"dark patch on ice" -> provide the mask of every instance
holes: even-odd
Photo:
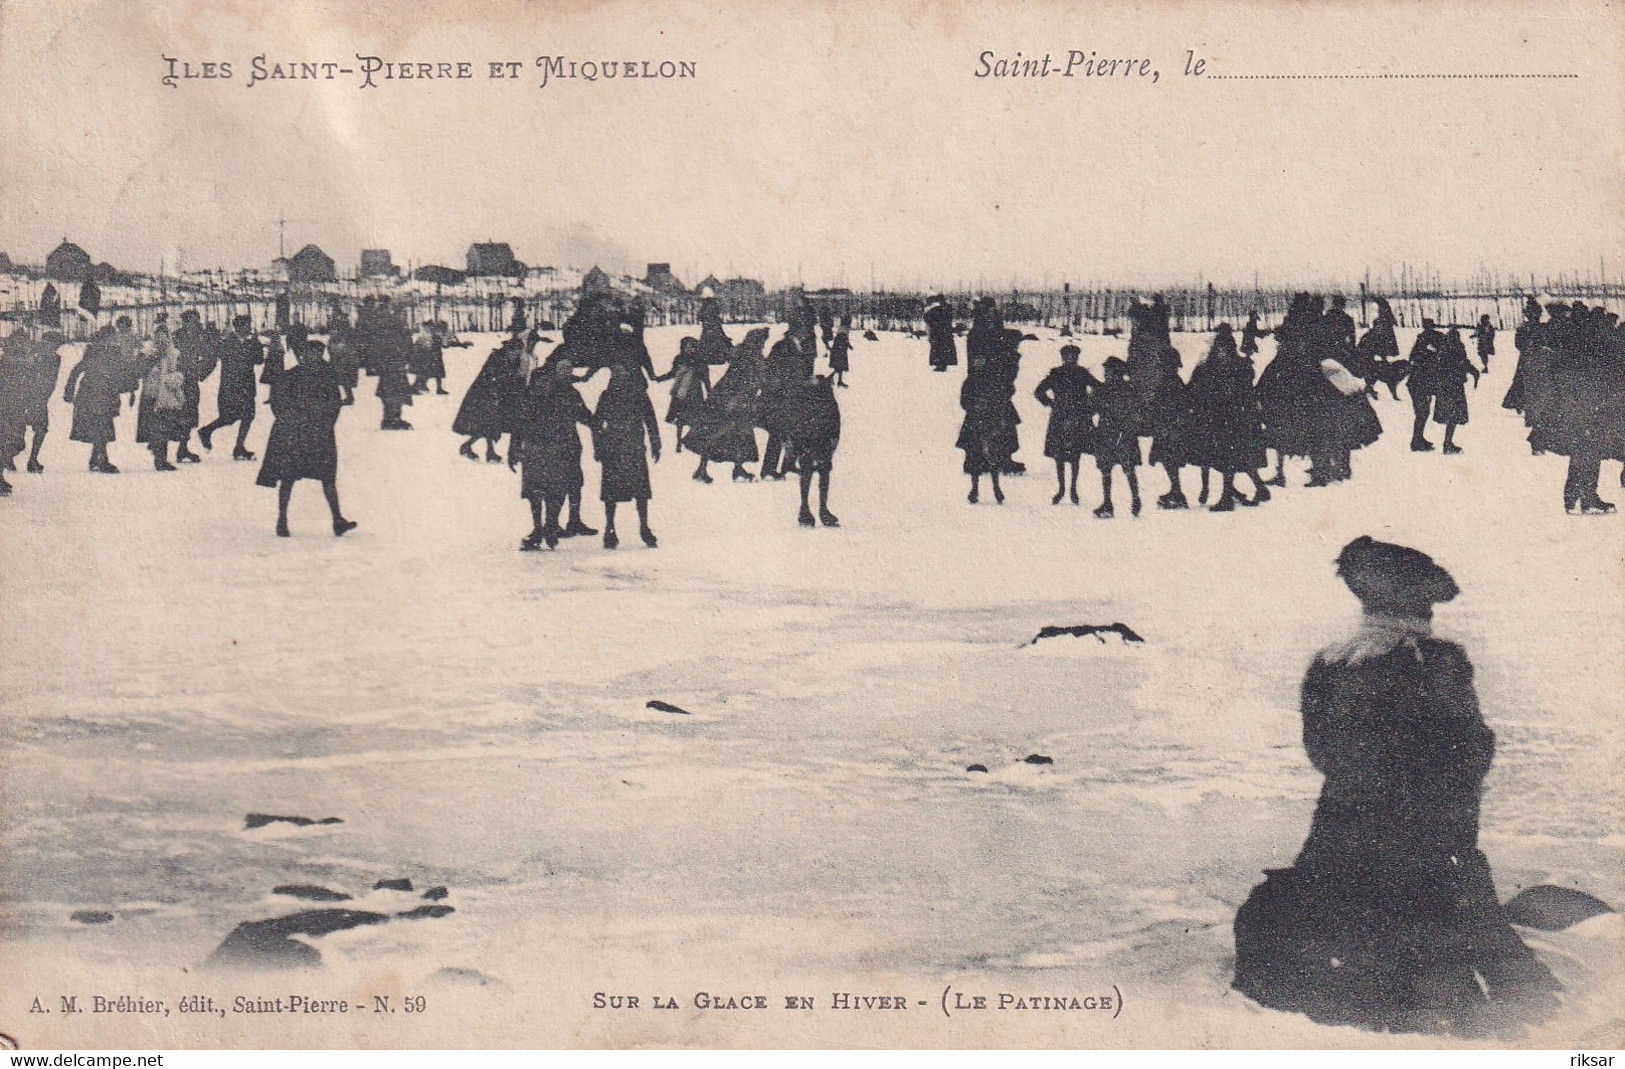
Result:
[[[317,825],[330,825],[343,823],[342,818],[328,817],[318,820],[302,816],[277,815],[260,813],[249,813],[245,819],[245,830],[254,830],[277,822],[286,823],[301,827]]]
[[[410,892],[414,889],[411,880],[405,877],[382,879],[376,881],[373,887],[374,890],[394,890]]]
[[[333,902],[351,900],[351,895],[316,885],[304,884],[288,884],[274,887],[272,893],[307,900]]]
[[[1054,761],[1052,757],[1045,755],[1033,753],[1022,759],[1024,763],[1030,765],[1053,765]]]
[[[264,969],[320,966],[321,957],[317,949],[290,937],[294,935],[318,936],[366,925],[386,923],[389,919],[385,914],[360,910],[332,908],[303,911],[287,916],[239,924],[205,962],[207,967],[231,966]]]
[[[443,967],[438,969],[427,978],[429,983],[452,984],[485,987],[507,987],[502,981],[474,969],[463,967]]]
[[[863,337],[866,341],[875,342],[879,340],[877,334],[872,329],[863,331]]]
[[[1595,897],[1577,890],[1550,885],[1540,885],[1522,890],[1503,906],[1508,922],[1544,931],[1557,931],[1566,929],[1580,922],[1602,914],[1615,912],[1610,906]]]
[[[1116,622],[1106,625],[1087,624],[1064,626],[1049,625],[1042,627],[1036,636],[1024,645],[1031,646],[1042,640],[1061,636],[1080,637],[1092,636],[1104,644],[1107,634],[1117,634],[1123,643],[1143,643],[1144,639],[1130,627],[1120,622]]]
[[[395,913],[397,917],[403,919],[430,919],[442,917],[455,912],[455,908],[451,906],[442,904],[416,906],[412,909]]]
[[[988,767],[979,763],[974,763],[966,767],[966,772],[973,773],[988,773]]]
[[[76,910],[70,916],[70,920],[87,925],[97,925],[110,923],[116,918],[112,912],[100,910]]]
[[[1021,336],[1023,341],[1038,341],[1039,337],[1033,333],[1025,333]]]
[[[1113,327],[1111,328],[1105,328],[1102,332],[1103,336],[1108,337],[1120,337],[1122,334],[1122,328]]]
[[[689,711],[677,706],[657,699],[646,702],[646,708],[669,713],[684,715],[692,715]]]
[[[420,897],[423,899],[431,901],[439,901],[449,897],[449,891],[447,887],[443,886],[438,886],[424,891]]]

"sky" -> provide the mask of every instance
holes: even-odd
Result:
[[[119,267],[136,270],[263,267],[276,255],[281,218],[289,252],[313,241],[351,270],[362,247],[390,248],[398,264],[461,264],[470,241],[507,240],[525,262],[634,271],[664,260],[688,283],[712,273],[818,285],[991,288],[1210,281],[1223,283],[1344,281],[1408,268],[1448,278],[1625,270],[1625,16],[1600,0],[1481,0],[1475,4],[1242,2],[929,4],[917,2],[744,3],[318,3],[0,0],[0,251],[36,264],[65,236]],[[267,69],[284,62],[468,62],[473,78],[445,80],[249,80],[258,55]],[[1148,61],[1157,77],[977,78],[981,55],[1065,58],[1073,51]],[[540,57],[693,62],[692,79],[540,79]],[[1188,59],[1205,58],[1205,74],[1541,73],[1578,75],[1559,79],[1215,79],[1184,74]],[[231,63],[233,78],[163,84],[168,58]],[[488,77],[490,62],[519,62],[518,79]]]

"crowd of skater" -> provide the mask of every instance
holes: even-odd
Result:
[[[1081,504],[1078,482],[1084,457],[1092,457],[1102,485],[1096,517],[1115,517],[1114,483],[1125,484],[1132,516],[1142,512],[1141,468],[1159,468],[1167,487],[1154,499],[1161,510],[1189,509],[1185,468],[1198,469],[1197,503],[1219,513],[1261,505],[1284,485],[1287,458],[1307,458],[1310,488],[1350,479],[1353,456],[1383,433],[1372,400],[1406,389],[1414,412],[1410,449],[1432,452],[1429,426],[1442,428],[1441,452],[1461,453],[1458,430],[1469,423],[1469,389],[1490,370],[1497,334],[1487,315],[1468,329],[1425,319],[1408,352],[1401,354],[1395,314],[1380,296],[1370,328],[1360,332],[1341,297],[1298,294],[1278,326],[1219,324],[1192,369],[1172,342],[1169,308],[1160,296],[1133,305],[1125,357],[1108,357],[1098,375],[1080,364],[1080,346],[1068,341],[1034,393],[1049,414],[1042,450],[1056,470],[1053,503]],[[468,386],[452,425],[463,457],[500,464],[502,438],[533,520],[520,548],[528,551],[599,533],[583,519],[583,426],[599,466],[605,547],[618,547],[617,506],[634,505],[641,540],[651,548],[649,463],[661,459],[664,431],[648,392],[654,383],[671,384],[666,414],[672,450],[696,456],[695,482],[713,483],[712,465],[727,465],[732,481],[799,479],[801,525],[838,527],[828,495],[842,419],[836,395],[850,369],[852,319],[801,295],[788,306],[783,331],[757,326],[731,337],[714,295],[701,300],[697,334],[683,338],[668,370],[658,374],[644,339],[643,307],[611,294],[587,294],[554,340],[552,323],[527,324],[517,303],[510,329]],[[335,300],[325,322],[309,328],[278,306],[276,329],[262,332],[240,314],[223,331],[187,309],[172,330],[165,312],[143,336],[124,315],[93,333],[67,377],[61,398],[72,407],[71,440],[89,445],[89,470],[117,474],[109,449],[124,404],[137,408],[135,435],[161,473],[200,461],[218,434],[234,427],[233,460],[259,460],[247,443],[265,385],[274,420],[256,482],[279,490],[277,534],[285,536],[292,485],[303,478],[321,483],[337,535],[355,528],[338,507],[335,425],[343,409],[354,404],[363,374],[374,379],[382,431],[412,430],[404,411],[425,395],[447,395],[444,349],[465,344],[440,320],[409,326],[406,308],[368,296],[350,317]],[[1529,300],[1515,338],[1518,363],[1503,405],[1525,417],[1532,451],[1570,457],[1563,504],[1572,513],[1612,512],[1597,490],[1602,460],[1625,460],[1625,328],[1605,309]],[[993,298],[977,299],[963,328],[948,300],[938,297],[924,311],[930,367],[941,373],[965,358],[958,439],[972,503],[980,502],[984,479],[996,503],[1006,499],[1002,478],[1023,474],[1016,394],[1026,334],[1007,326]],[[67,339],[52,316],[23,316],[0,347],[0,462],[38,474]],[[200,423],[201,390],[216,375],[216,418]],[[590,409],[577,387],[603,371],[609,380]],[[1274,355],[1261,369],[1254,362],[1271,336]]]
[[[1442,453],[1462,454],[1456,431],[1469,422],[1468,381],[1477,387],[1495,352],[1496,331],[1486,314],[1470,330],[1477,362],[1470,357],[1461,325],[1445,328],[1426,317],[1407,355],[1402,357],[1389,301],[1377,296],[1374,321],[1362,335],[1341,298],[1300,293],[1276,328],[1266,331],[1252,313],[1238,336],[1231,323],[1218,323],[1204,357],[1189,371],[1171,339],[1169,308],[1160,296],[1132,306],[1126,358],[1108,357],[1099,377],[1079,365],[1079,346],[1063,344],[1059,364],[1040,381],[1034,398],[1050,411],[1043,450],[1056,469],[1054,504],[1080,504],[1077,482],[1083,456],[1093,456],[1102,483],[1098,518],[1114,517],[1113,478],[1120,470],[1130,495],[1130,513],[1143,510],[1138,473],[1143,459],[1166,476],[1167,488],[1155,501],[1160,509],[1189,509],[1182,469],[1194,466],[1201,476],[1198,502],[1219,513],[1270,501],[1270,487],[1285,487],[1285,462],[1290,456],[1309,460],[1308,487],[1323,487],[1352,478],[1351,454],[1378,441],[1383,429],[1372,403],[1384,385],[1396,401],[1403,383],[1414,410],[1410,450],[1432,452],[1429,425],[1443,427]],[[1519,361],[1505,404],[1526,416],[1532,449],[1571,457],[1563,503],[1570,512],[1605,513],[1614,509],[1596,492],[1602,459],[1625,460],[1625,332],[1614,313],[1579,303],[1541,306],[1531,298],[1516,337]],[[974,304],[965,338],[966,374],[959,396],[964,415],[956,443],[971,481],[968,501],[979,503],[984,476],[997,503],[1005,502],[1001,477],[1024,474],[1015,397],[1023,342],[1033,337],[1005,325],[995,301],[984,297]],[[939,296],[925,308],[930,366],[939,373],[959,362],[952,308]],[[1253,363],[1263,337],[1275,336],[1274,358],[1259,371]]]

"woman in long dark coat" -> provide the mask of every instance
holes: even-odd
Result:
[[[452,430],[466,439],[459,447],[459,453],[470,460],[479,461],[472,446],[482,438],[485,442],[485,461],[499,464],[503,458],[496,452],[496,443],[503,434],[508,432],[516,407],[524,393],[525,379],[521,370],[524,341],[521,336],[515,335],[507,338],[491,352],[467,390],[452,425]]]
[[[1237,913],[1235,987],[1264,1006],[1305,1014],[1319,1023],[1397,1032],[1482,1034],[1539,1017],[1554,1007],[1558,983],[1505,922],[1485,856],[1477,849],[1481,791],[1494,754],[1494,736],[1480,714],[1470,662],[1460,646],[1431,636],[1432,605],[1457,596],[1455,581],[1423,553],[1361,537],[1343,549],[1338,570],[1364,607],[1364,623],[1353,638],[1317,654],[1302,686],[1303,742],[1311,762],[1325,777],[1307,841],[1290,869],[1271,870]]]
[[[1004,504],[1004,496],[999,479],[1000,473],[1010,470],[1012,459],[1019,445],[1016,426],[1011,417],[1013,410],[1013,386],[999,364],[984,358],[979,353],[970,359],[968,372],[960,390],[960,403],[964,416],[955,446],[964,451],[963,471],[972,478],[967,500],[972,504],[979,503],[980,476],[986,475],[990,478],[996,503]]]
[[[1076,344],[1066,344],[1060,350],[1061,364],[1050,371],[1035,390],[1035,398],[1050,410],[1043,452],[1055,462],[1058,489],[1051,503],[1058,506],[1069,491],[1068,472],[1070,468],[1070,501],[1076,506],[1079,502],[1077,483],[1079,463],[1082,455],[1093,450],[1093,434],[1091,397],[1101,384],[1088,371],[1078,365],[1080,350]]]
[[[70,371],[64,390],[64,402],[73,405],[73,418],[69,439],[92,445],[88,469],[93,472],[116,474],[119,470],[109,459],[107,445],[116,439],[115,420],[120,411],[123,393],[130,389],[131,380],[124,355],[113,327],[104,325],[88,342],[81,360]]]
[[[596,459],[602,464],[600,498],[605,507],[604,548],[617,549],[616,512],[619,503],[634,502],[637,511],[642,542],[651,549],[659,545],[649,525],[648,506],[652,493],[646,452],[657,464],[662,450],[659,426],[645,383],[643,373],[635,363],[622,363],[612,369],[611,378],[593,414],[592,430]]]
[[[272,381],[270,406],[275,417],[256,484],[278,490],[277,536],[289,538],[288,510],[294,483],[304,478],[319,481],[330,510],[334,536],[342,536],[358,525],[342,515],[336,483],[338,458],[334,426],[343,407],[342,374],[323,359],[324,345],[309,339],[298,342],[294,350],[296,365],[278,372]]]
[[[233,320],[232,331],[221,339],[215,350],[220,375],[218,385],[216,419],[199,429],[199,437],[206,450],[212,450],[212,434],[235,422],[237,431],[233,460],[252,461],[256,455],[247,449],[246,440],[256,415],[258,401],[254,370],[265,361],[264,348],[252,330],[251,319],[248,315],[237,315]]]
[[[927,303],[923,316],[927,331],[929,347],[929,362],[933,372],[945,372],[947,368],[958,364],[957,345],[953,330],[953,309],[945,297],[934,296]]]
[[[1219,324],[1207,356],[1192,372],[1189,391],[1193,421],[1191,455],[1203,468],[1202,504],[1208,503],[1208,469],[1219,471],[1222,482],[1221,494],[1211,511],[1232,511],[1237,503],[1252,506],[1269,499],[1269,492],[1257,473],[1268,463],[1263,435],[1262,418],[1254,388],[1254,370],[1252,361],[1238,352],[1230,324]],[[1251,477],[1255,490],[1253,498],[1237,494],[1233,478],[1243,472]]]
[[[833,458],[838,447],[841,429],[841,415],[833,390],[833,374],[808,378],[795,385],[791,396],[787,423],[792,452],[788,464],[799,476],[800,501],[799,524],[805,527],[814,527],[814,516],[809,503],[809,495],[814,475],[818,480],[818,522],[829,528],[840,527],[839,521],[828,507]]]
[[[732,463],[732,479],[750,482],[755,477],[743,466],[760,458],[755,436],[764,361],[763,351],[769,332],[767,328],[755,328],[735,348],[728,367],[697,412],[695,421],[683,438],[684,444],[702,458],[692,478],[703,483],[713,482],[706,468],[711,461]]]
[[[521,541],[520,551],[536,551],[544,544],[555,550],[560,539],[574,534],[595,533],[580,520],[579,510],[584,478],[581,465],[582,451],[577,424],[592,426],[593,416],[574,385],[572,363],[561,347],[533,374],[512,426],[508,459],[510,471],[523,462],[521,496],[529,501],[533,524],[532,531]],[[566,501],[570,501],[574,514],[566,527],[559,523]]]
[[[0,390],[0,432],[6,439],[4,451],[7,470],[15,471],[15,457],[24,449],[26,432],[32,429],[33,436],[26,467],[31,474],[45,471],[39,459],[40,450],[49,430],[49,404],[60,376],[61,358],[58,350],[65,340],[60,331],[51,329],[38,336],[32,327],[26,327],[7,338],[0,374],[6,381]]]
[[[1188,502],[1182,490],[1180,468],[1193,461],[1192,414],[1188,387],[1179,374],[1183,361],[1177,349],[1164,342],[1160,350],[1158,373],[1149,413],[1153,441],[1149,459],[1153,466],[1163,466],[1169,481],[1169,490],[1156,500],[1160,509],[1187,509]],[[1133,364],[1130,365],[1131,384],[1133,380]]]
[[[1093,401],[1098,418],[1094,433],[1093,450],[1102,485],[1102,504],[1093,511],[1096,518],[1109,519],[1115,515],[1112,499],[1112,470],[1121,467],[1131,494],[1131,515],[1138,517],[1142,506],[1136,470],[1141,458],[1138,434],[1140,417],[1137,394],[1128,378],[1128,368],[1124,359],[1114,356],[1107,359],[1103,367],[1103,381]]]
[[[189,446],[191,433],[200,423],[201,380],[213,368],[208,336],[196,310],[188,310],[182,313],[182,323],[171,339],[176,351],[176,370],[181,374],[182,409],[174,424],[177,444],[176,459],[177,463],[199,463],[202,457],[191,451]]]
[[[1446,337],[1438,363],[1433,370],[1433,385],[1434,403],[1432,416],[1434,421],[1445,426],[1442,452],[1447,455],[1462,453],[1461,447],[1454,442],[1456,428],[1469,422],[1469,411],[1465,383],[1470,375],[1476,388],[1481,372],[1470,362],[1459,328],[1453,327]]]
[[[671,380],[670,398],[665,422],[673,424],[677,440],[676,451],[681,452],[683,430],[695,422],[710,390],[709,363],[701,349],[700,339],[685,337],[680,340],[679,351],[669,371],[657,381]]]

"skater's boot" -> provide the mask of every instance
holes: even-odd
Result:
[[[1256,486],[1255,493],[1249,503],[1256,506],[1271,500],[1271,495],[1267,485],[1260,483]]]
[[[1410,446],[1411,451],[1416,452],[1424,452],[1433,451],[1434,447],[1432,442],[1420,437],[1413,437]]]
[[[736,463],[731,474],[732,481],[754,482],[756,477],[742,466]]]
[[[534,530],[522,540],[519,547],[521,552],[534,552],[539,551],[545,541],[546,535],[542,530]]]
[[[12,485],[5,479],[3,475],[0,475],[0,496],[9,496],[13,491]],[[811,519],[810,512],[807,516],[809,523]]]
[[[821,508],[819,512],[819,519],[822,525],[827,528],[838,528],[840,525],[838,518],[826,508]]]
[[[338,517],[333,520],[333,532],[336,537],[341,537],[358,526],[357,522],[343,517]]]
[[[1074,485],[1070,488],[1069,495],[1070,502],[1075,506],[1079,505],[1080,501],[1076,486]]]
[[[472,461],[478,462],[479,458],[475,453],[472,447],[472,443],[466,441],[459,446],[459,454]]]
[[[1219,500],[1208,509],[1212,512],[1229,512],[1234,511],[1236,504],[1236,495],[1227,485],[1226,492],[1222,494]]]
[[[176,460],[179,463],[198,463],[202,460],[199,455],[192,452],[183,446],[181,449],[177,451]]]
[[[485,461],[488,463],[503,463],[503,457],[497,453],[494,447],[488,443],[486,448]]]
[[[1137,517],[1141,514],[1142,508],[1142,503],[1140,498],[1136,496],[1131,502],[1131,515]]]
[[[602,542],[603,546],[606,550],[613,550],[618,548],[619,543],[618,534],[613,528],[604,530]]]
[[[1602,499],[1594,493],[1582,498],[1579,504],[1579,509],[1582,514],[1610,514],[1616,512],[1615,505]]]
[[[1157,507],[1166,510],[1175,510],[1188,509],[1188,502],[1182,492],[1177,490],[1173,490],[1157,498]]]
[[[1059,489],[1052,498],[1052,505],[1058,505],[1062,503],[1065,493],[1064,489]]]
[[[816,522],[815,517],[809,506],[802,504],[798,517],[798,522],[801,526],[811,528],[816,526]]]
[[[1113,518],[1115,514],[1111,501],[1107,501],[1092,511],[1096,518],[1107,519]]]
[[[640,528],[640,537],[646,547],[651,549],[658,548],[658,541],[655,535],[649,527],[645,525]]]
[[[278,537],[287,538],[292,536],[285,518],[280,518],[277,523],[275,532]]]
[[[973,485],[967,497],[967,502],[973,505],[978,504],[980,499],[979,494],[979,488]]]
[[[574,517],[560,535],[564,537],[585,536],[592,536],[598,534],[597,530],[590,527],[581,521],[579,517]]]
[[[234,448],[232,456],[235,461],[252,461],[256,459],[256,454],[248,449],[242,447]]]
[[[206,425],[198,429],[198,433],[199,439],[205,451],[212,451],[212,438],[213,428]]]
[[[710,484],[715,480],[706,472],[697,470],[692,477],[694,480],[703,484]]]
[[[43,473],[44,469],[43,465],[36,459],[30,458],[27,464],[27,472],[35,474]]]

